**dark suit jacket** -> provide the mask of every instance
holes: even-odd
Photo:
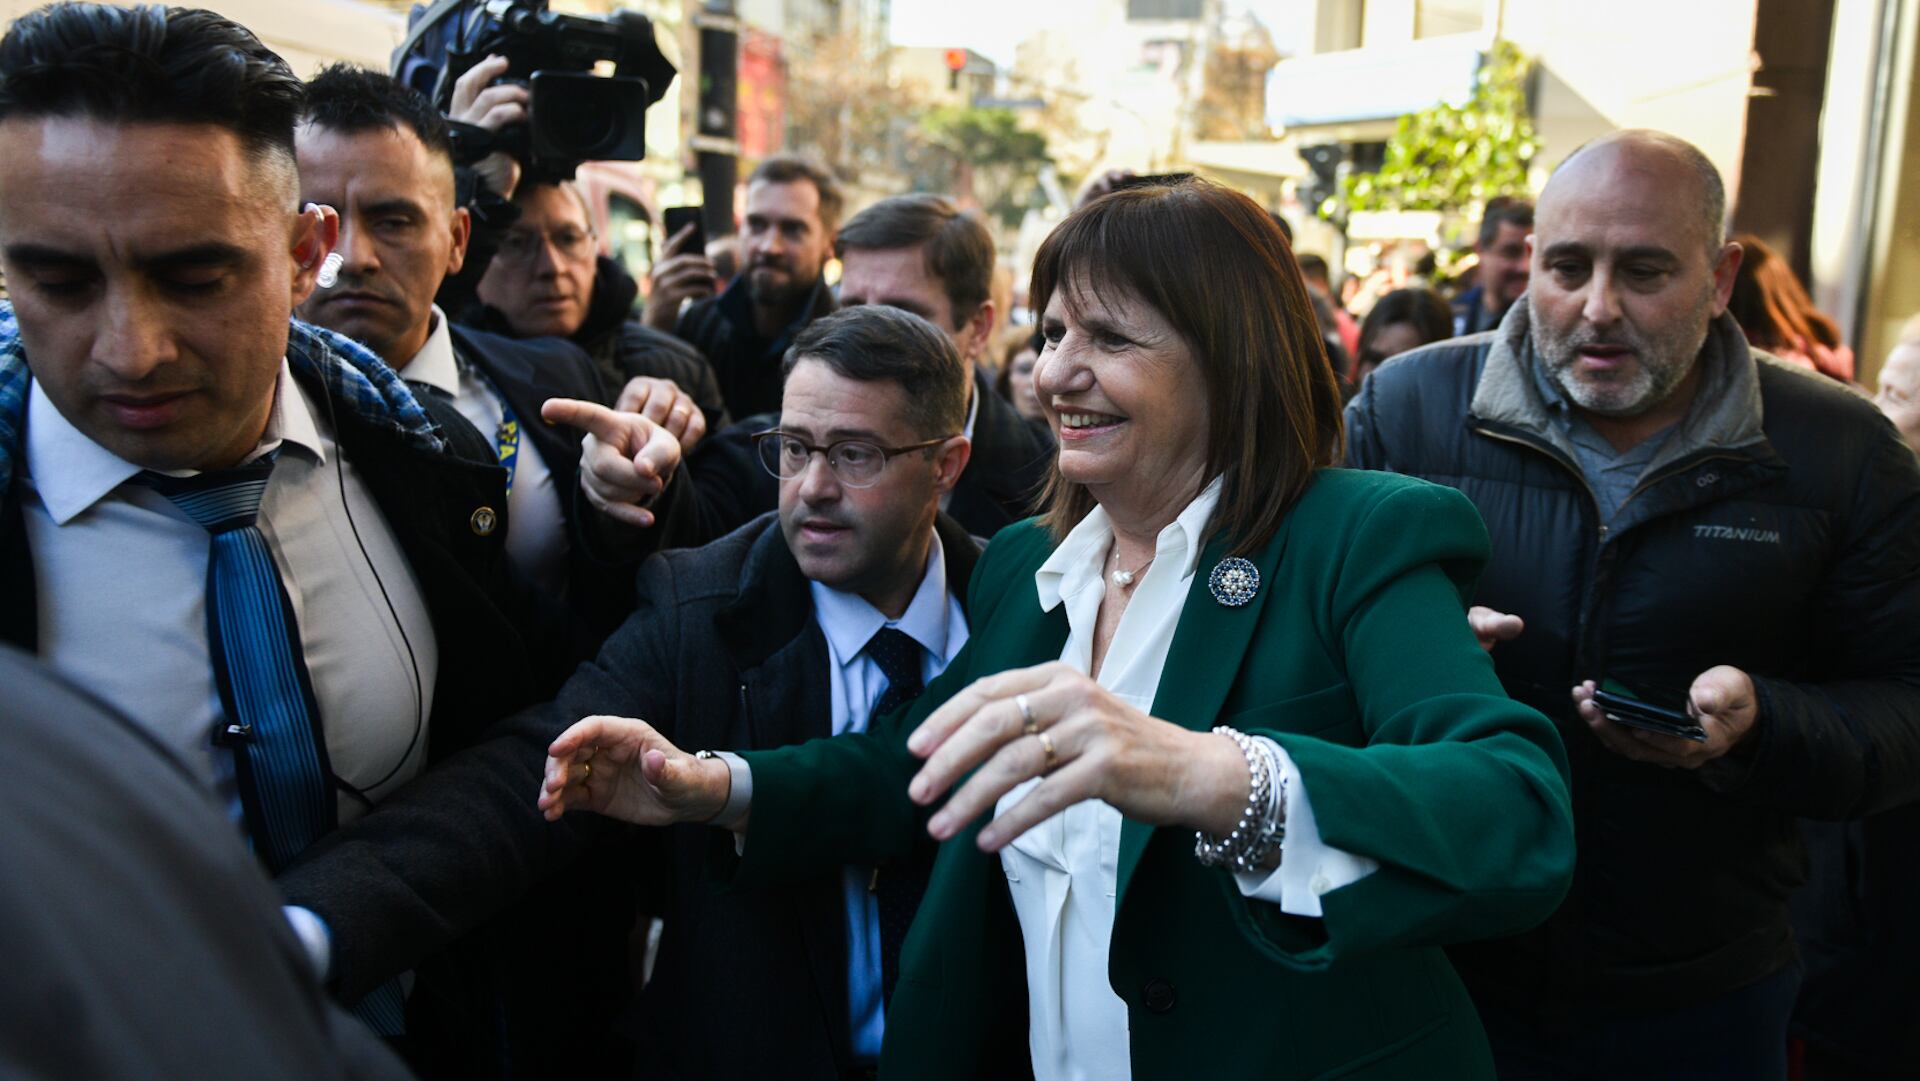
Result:
[[[568,682],[554,702],[521,713],[488,742],[391,798],[381,808],[316,846],[316,866],[332,866],[311,884],[298,865],[286,875],[335,931],[342,984],[369,988],[515,896],[585,834],[609,828],[607,820],[577,814],[547,825],[533,807],[549,742],[583,715],[608,714],[643,718],[684,748],[772,748],[830,734],[829,654],[804,580],[771,514],[704,548],[665,552],[642,567],[639,609]],[[698,825],[666,830],[666,929],[651,983],[642,997],[642,1065],[659,1076],[708,1079],[837,1078],[849,1061],[841,873],[834,867],[777,894],[719,894],[703,870],[716,845],[731,848],[731,835]],[[939,522],[950,592],[964,598],[978,550],[963,530],[944,516]],[[559,925],[556,954],[580,948]],[[428,867],[427,878],[395,872],[394,867]]]
[[[283,917],[273,888],[197,777],[146,732],[69,685],[24,654],[0,646],[0,760],[8,763],[9,780],[0,790],[0,866],[0,957],[0,1076],[56,1081],[140,1081],[156,1077],[220,1079],[401,1079],[410,1075],[364,1028],[331,1005]],[[77,806],[74,773],[79,766],[87,778]]]
[[[703,440],[674,479],[660,506],[660,523],[654,529],[633,534],[633,550],[648,552],[664,548],[696,546],[707,542],[778,506],[779,482],[758,460],[750,437],[779,424],[777,412],[751,417]],[[1035,502],[1054,455],[1051,438],[1025,420],[992,389],[983,375],[976,374],[974,391],[980,404],[974,425],[972,455],[953,492],[946,513],[975,537],[990,538],[1005,526],[1035,513]]]
[[[550,470],[569,534],[566,607],[580,622],[566,670],[595,653],[601,640],[632,611],[632,582],[637,560],[600,560],[590,537],[595,513],[578,489],[583,432],[570,426],[550,424],[541,419],[540,407],[548,398],[565,397],[611,405],[613,400],[588,357],[568,340],[554,338],[514,339],[450,323],[453,348],[491,378],[520,419],[524,439],[530,442]]]

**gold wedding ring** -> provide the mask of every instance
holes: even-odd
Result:
[[[1056,765],[1056,752],[1053,742],[1048,734],[1042,730],[1034,733],[1042,748],[1045,756],[1042,774],[1051,773]]]
[[[1014,702],[1018,709],[1023,720],[1023,735],[1037,735],[1039,731],[1027,694],[1022,693],[1014,696]]]
[[[590,760],[584,760],[581,764],[581,783],[584,784],[590,780],[591,774],[592,764]]]

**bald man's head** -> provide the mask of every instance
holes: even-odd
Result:
[[[1580,409],[1596,417],[1658,421],[1684,409],[1691,394],[1689,379],[1712,322],[1725,310],[1741,248],[1723,241],[1724,189],[1713,166],[1696,148],[1669,135],[1625,130],[1588,144],[1564,161],[1540,196],[1530,248],[1532,263],[1528,300],[1534,349],[1545,371]]]
[[[1646,129],[1623,129],[1584,143],[1558,165],[1546,188],[1550,193],[1562,175],[1597,168],[1658,170],[1676,179],[1692,182],[1673,192],[1673,197],[1696,208],[1696,218],[1703,227],[1705,249],[1716,254],[1725,240],[1726,196],[1723,180],[1714,164],[1694,145],[1667,133]]]

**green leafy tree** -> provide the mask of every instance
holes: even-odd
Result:
[[[1322,217],[1335,218],[1343,211],[1434,210],[1471,212],[1495,196],[1530,194],[1528,168],[1539,147],[1527,108],[1526,85],[1532,63],[1510,42],[1498,41],[1482,62],[1470,99],[1458,106],[1442,103],[1401,118],[1385,148],[1384,162],[1378,172],[1350,174],[1342,179],[1340,193],[1320,206]]]
[[[948,192],[964,204],[977,205],[1009,227],[1016,227],[1039,195],[1037,179],[1042,169],[1051,162],[1045,135],[1022,127],[1018,116],[1011,109],[950,105],[928,111],[918,123],[916,146],[910,157],[911,174],[915,189]]]

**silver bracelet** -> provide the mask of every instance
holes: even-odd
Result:
[[[1212,732],[1232,739],[1245,758],[1250,774],[1248,801],[1234,829],[1225,838],[1217,838],[1202,831],[1196,831],[1195,857],[1205,867],[1227,867],[1241,874],[1258,870],[1284,838],[1284,800],[1279,790],[1281,774],[1276,756],[1267,747],[1230,727],[1217,725]]]
[[[1286,834],[1286,803],[1288,791],[1286,775],[1282,765],[1282,753],[1276,741],[1267,737],[1255,737],[1251,740],[1262,752],[1271,773],[1268,804],[1262,822],[1259,836],[1254,847],[1261,854],[1254,861],[1255,869],[1270,870],[1280,862],[1279,853]]]

